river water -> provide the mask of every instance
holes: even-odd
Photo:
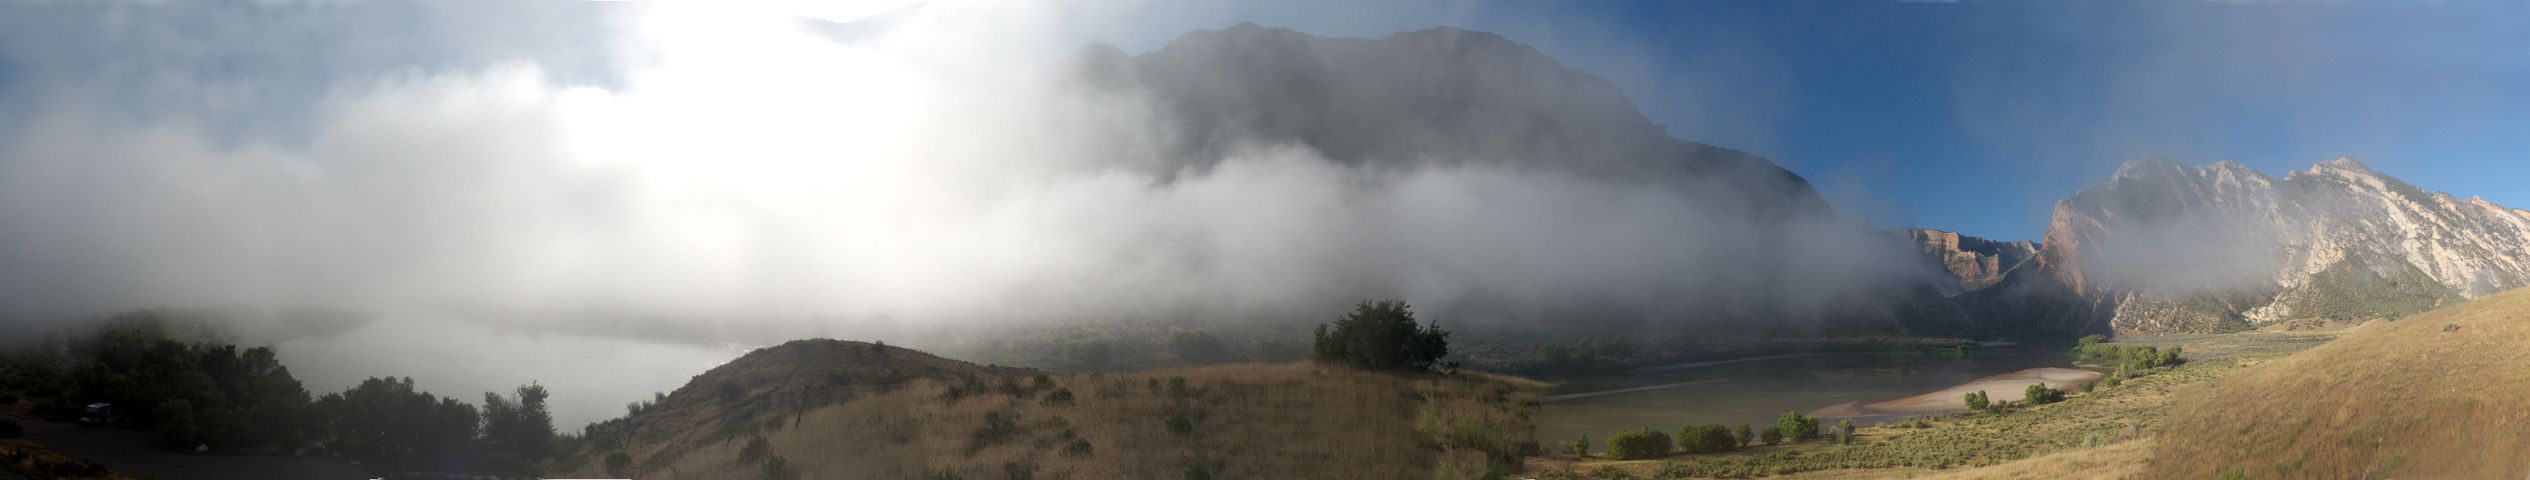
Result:
[[[2039,367],[2067,367],[2072,364],[2063,354],[2070,346],[2050,343],[2042,345],[2006,345],[1989,347],[1965,358],[1943,359],[1920,355],[1872,354],[1816,355],[1714,365],[1661,374],[1629,377],[1619,387],[1705,382],[1689,385],[1546,402],[1538,421],[1538,441],[1551,445],[1588,435],[1597,451],[1604,449],[1606,437],[1615,432],[1650,427],[1674,434],[1680,426],[1690,424],[1750,425],[1759,431],[1786,412],[1808,413],[1853,401],[1863,405],[1925,394],[1985,377]],[[1854,419],[1864,425],[1895,419],[1891,416]]]
[[[370,377],[413,377],[418,389],[481,406],[484,392],[498,392],[510,398],[515,387],[534,382],[549,390],[548,407],[558,431],[575,433],[585,424],[623,416],[625,403],[653,398],[654,392],[673,391],[695,376],[753,350],[754,346],[733,344],[689,344],[567,334],[506,332],[454,318],[425,315],[391,315],[359,329],[329,337],[311,337],[289,340],[274,346],[280,360],[312,395],[341,392]]]

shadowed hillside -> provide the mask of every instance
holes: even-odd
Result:
[[[2521,434],[2526,405],[2530,400],[2530,334],[2530,290],[2515,290],[2403,320],[2371,326],[2331,343],[2215,380],[2175,403],[2180,408],[2161,436],[2148,478],[2210,478],[2235,468],[2251,478],[2522,478],[2530,468],[2530,438]]]
[[[628,475],[646,479],[697,478],[1182,478],[1197,467],[1216,478],[1434,478],[1445,471],[1481,476],[1490,460],[1516,462],[1529,448],[1538,382],[1474,374],[1443,376],[1368,372],[1306,364],[1244,364],[1125,374],[1069,375],[975,365],[896,348],[872,355],[866,343],[805,339],[756,352],[697,377],[695,382],[629,417],[593,427],[588,448],[568,454],[547,473],[558,477]],[[609,472],[607,456],[622,451],[619,469]],[[724,380],[739,386],[737,394],[719,386]]]

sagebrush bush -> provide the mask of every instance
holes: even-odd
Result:
[[[1780,429],[1785,440],[1795,443],[1818,438],[1818,419],[1801,415],[1796,412],[1788,412],[1779,418],[1776,427]]]
[[[1688,425],[1682,427],[1676,441],[1679,449],[1689,453],[1705,453],[1726,451],[1736,447],[1739,443],[1727,427],[1716,424]]]
[[[2034,383],[2025,389],[2024,403],[2031,405],[2043,405],[2062,401],[2065,397],[2064,392],[2047,386],[2043,383]]]
[[[1662,431],[1646,427],[1640,430],[1635,430],[1619,432],[1609,437],[1608,454],[1614,459],[1627,460],[1653,458],[1667,455],[1673,446],[1671,437]]]

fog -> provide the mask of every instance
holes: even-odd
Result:
[[[1383,147],[1443,145],[1458,138],[1442,131],[1357,149],[1261,124],[1197,125],[1146,87],[1084,88],[1063,63],[1091,22],[1053,15],[1044,4],[1010,2],[913,8],[841,28],[773,13],[685,4],[502,8],[570,11],[560,32],[471,18],[413,36],[442,61],[382,69],[363,48],[252,41],[243,49],[273,66],[208,67],[148,59],[154,55],[212,62],[240,55],[185,51],[186,40],[131,33],[199,19],[191,14],[95,14],[92,36],[129,41],[129,62],[14,77],[40,101],[14,100],[0,151],[0,316],[37,321],[159,305],[235,304],[437,311],[524,325],[666,323],[742,327],[776,336],[880,337],[911,329],[1120,317],[1232,321],[1322,321],[1358,299],[1404,298],[1446,322],[1541,322],[1584,311],[1666,323],[1758,318],[1812,321],[1858,298],[1877,298],[1920,271],[1870,229],[1754,195],[1740,168],[1696,172],[1614,155],[1551,157],[1608,145],[1518,143],[1441,152]],[[365,26],[325,7],[281,5],[278,16]],[[251,30],[284,20],[207,20],[201,28]],[[9,55],[26,59],[45,46],[16,42]],[[168,71],[259,72],[182,77]],[[455,7],[397,6],[451,16]],[[522,41],[586,32],[568,41]]]

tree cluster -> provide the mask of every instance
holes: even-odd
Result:
[[[188,446],[197,443],[243,444],[254,443],[297,443],[323,434],[323,427],[310,407],[308,394],[279,361],[270,347],[257,347],[240,352],[235,346],[186,345],[156,336],[150,330],[118,326],[103,330],[81,348],[92,361],[71,370],[74,388],[66,405],[75,406],[101,402],[112,404],[120,423],[159,432],[163,441]],[[53,414],[84,414],[84,409]]]
[[[1672,439],[1663,431],[1646,427],[1640,430],[1621,431],[1608,437],[1608,453],[1612,459],[1627,460],[1652,458],[1668,455],[1673,446]]]
[[[2107,337],[2100,335],[2089,335],[2078,340],[2076,348],[2068,354],[2079,363],[2102,365],[2118,365],[2141,369],[2148,369],[2166,366],[2175,366],[2182,363],[2180,346],[2164,351],[2152,346],[2120,346],[2106,343]]]
[[[1449,353],[1448,339],[1450,332],[1437,328],[1437,322],[1419,327],[1409,306],[1399,301],[1360,302],[1354,311],[1328,325],[1323,323],[1315,329],[1312,359],[1319,362],[1339,364],[1373,370],[1430,370],[1436,367],[1447,370],[1449,366],[1438,362]]]
[[[486,392],[483,407],[417,390],[413,378],[370,378],[346,390],[313,399],[267,346],[240,350],[235,345],[187,344],[166,338],[163,321],[146,311],[118,315],[113,323],[91,335],[63,341],[79,364],[69,370],[70,387],[45,406],[46,414],[62,417],[85,416],[84,404],[111,403],[109,422],[153,432],[157,441],[179,447],[207,445],[223,449],[248,446],[291,447],[323,443],[339,452],[368,455],[388,466],[532,476],[532,464],[553,453],[559,440],[547,408],[548,391],[537,385],[520,386],[511,397]]]
[[[1766,436],[1768,444],[1785,443],[1796,443],[1818,438],[1819,423],[1818,419],[1802,415],[1796,412],[1788,412],[1780,417],[1775,425],[1769,428]]]
[[[1706,453],[1726,451],[1739,447],[1741,443],[1726,426],[1715,424],[1689,425],[1681,427],[1677,440],[1678,447],[1688,453]]]

